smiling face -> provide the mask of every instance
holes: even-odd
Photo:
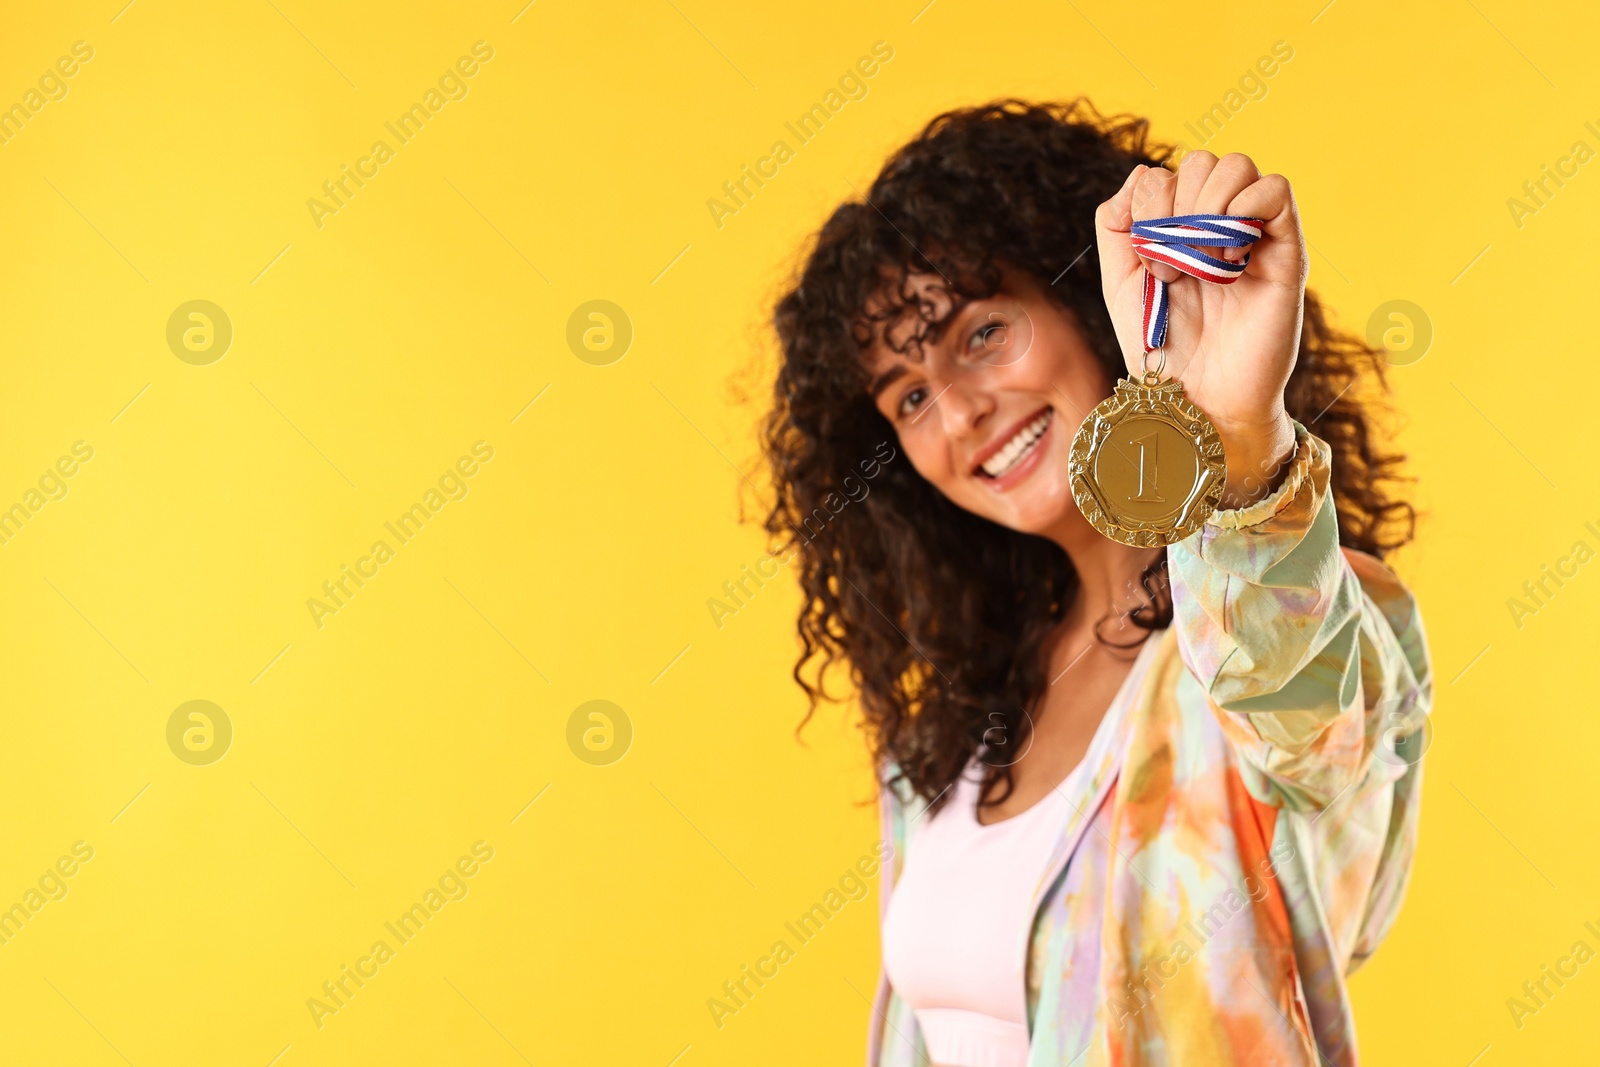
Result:
[[[1112,392],[1112,382],[1069,311],[1050,299],[1041,284],[1027,273],[1006,271],[999,291],[989,298],[969,301],[952,315],[932,342],[924,340],[919,361],[895,350],[914,323],[895,323],[889,330],[890,345],[880,332],[865,357],[875,406],[894,425],[904,452],[921,475],[958,506],[1010,528],[1059,540],[1075,539],[1090,528],[1073,502],[1067,470],[1072,438],[1085,415]],[[907,285],[941,319],[952,305],[944,280],[937,275],[912,274]]]

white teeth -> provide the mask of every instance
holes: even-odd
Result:
[[[1002,476],[1025,457],[1043,435],[1051,420],[1053,409],[1047,409],[1038,417],[1018,431],[1004,446],[981,465],[983,472],[990,477],[995,478]]]

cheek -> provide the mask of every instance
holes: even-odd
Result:
[[[913,432],[899,434],[899,442],[902,451],[918,474],[936,487],[943,488],[950,481],[952,472],[949,452],[945,442],[936,434]]]
[[[1063,400],[1077,410],[1079,418],[1112,393],[1112,383],[1099,359],[1084,339],[1067,325],[1041,321],[1038,325],[1028,357],[1012,368],[1011,388],[1050,396],[1057,404]]]

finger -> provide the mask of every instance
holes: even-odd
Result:
[[[1174,214],[1174,199],[1177,177],[1163,168],[1149,168],[1144,171],[1135,182],[1132,197],[1132,218],[1138,220],[1167,217]],[[1143,263],[1158,279],[1167,282],[1175,281],[1181,276],[1179,271],[1167,264],[1148,260]]]
[[[1131,207],[1133,190],[1137,180],[1148,167],[1141,165],[1130,172],[1120,190],[1097,208],[1095,216],[1096,238],[1101,265],[1103,286],[1109,296],[1140,267],[1140,262],[1131,245],[1129,235],[1132,220]]]
[[[1264,238],[1254,246],[1248,275],[1284,284],[1304,284],[1309,266],[1296,203],[1288,180],[1280,174],[1269,174],[1258,179],[1234,196],[1225,209],[1228,214],[1251,216],[1264,220]]]
[[[1239,153],[1229,153],[1221,158],[1210,170],[1194,202],[1193,210],[1197,213],[1240,213],[1229,209],[1235,198],[1260,178],[1260,171],[1249,157]],[[1239,262],[1248,250],[1242,248],[1213,249],[1213,254],[1227,261]]]
[[[1218,158],[1212,153],[1204,150],[1196,150],[1185,155],[1178,168],[1176,190],[1174,200],[1174,214],[1182,215],[1207,210],[1196,206],[1201,198],[1201,191],[1218,162]]]

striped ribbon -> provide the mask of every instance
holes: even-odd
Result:
[[[1263,236],[1264,220],[1251,217],[1210,214],[1193,214],[1136,221],[1131,226],[1131,243],[1140,257],[1168,264],[1191,277],[1217,284],[1231,284],[1244,272],[1250,257],[1248,250],[1238,263],[1216,258],[1192,246],[1216,248],[1248,248]],[[1143,343],[1146,353],[1164,346],[1166,339],[1169,310],[1167,284],[1157,278],[1146,268],[1143,289]]]

